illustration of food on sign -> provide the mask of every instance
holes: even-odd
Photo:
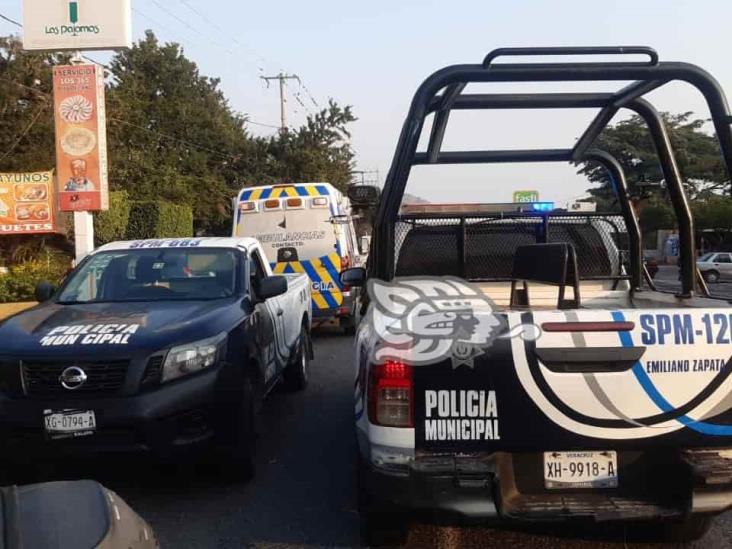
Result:
[[[16,201],[24,202],[46,200],[48,195],[46,184],[21,184],[15,186],[15,197]]]
[[[61,146],[64,152],[72,156],[84,156],[90,153],[96,147],[96,135],[90,130],[85,128],[75,127],[68,130],[61,138]]]
[[[81,95],[74,95],[65,99],[60,103],[59,112],[63,120],[70,123],[80,123],[85,122],[91,119],[93,112],[93,105],[89,100]]]

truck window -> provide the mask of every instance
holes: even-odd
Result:
[[[259,291],[259,283],[266,275],[266,271],[260,254],[258,250],[252,250],[250,258],[250,286],[254,294],[257,295]]]

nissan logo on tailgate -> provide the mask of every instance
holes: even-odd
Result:
[[[61,374],[59,378],[61,384],[65,389],[72,390],[78,389],[80,387],[86,382],[88,377],[84,370],[76,366],[72,366],[65,369]]]

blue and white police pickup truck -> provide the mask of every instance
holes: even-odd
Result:
[[[296,391],[307,386],[310,356],[311,301],[309,280],[303,275],[273,275],[259,242],[251,238],[197,238],[111,242],[88,255],[66,278],[58,290],[43,282],[36,290],[40,305],[0,322],[0,444],[3,456],[55,455],[59,453],[148,450],[166,458],[184,449],[214,446],[236,474],[251,475],[255,417],[263,399],[281,380]]]
[[[359,509],[366,542],[377,545],[403,540],[411,511],[439,512],[473,520],[560,521],[622,521],[660,528],[658,534],[687,538],[702,536],[711,517],[732,507],[732,308],[727,300],[711,298],[695,265],[693,220],[662,118],[640,95],[672,79],[682,79],[697,85],[709,100],[728,171],[732,174],[732,141],[727,104],[718,85],[704,70],[682,63],[661,63],[650,48],[510,48],[492,51],[482,64],[454,65],[435,72],[418,88],[402,131],[376,218],[368,268],[344,270],[342,283],[367,288],[355,345],[355,424],[359,447]],[[618,214],[524,211],[515,203],[484,207],[411,211],[400,205],[414,165],[556,162],[598,162],[606,171],[622,212]],[[675,293],[658,292],[643,265],[640,229],[620,162],[609,153],[589,146],[621,105],[636,110],[649,125],[680,229],[680,289]],[[441,151],[450,110],[489,109],[590,108],[602,110],[572,149]],[[551,81],[634,80],[617,93],[466,93],[470,83]],[[652,62],[534,63],[493,63],[496,56],[617,54],[647,54]],[[424,123],[433,114],[431,132]],[[423,136],[427,150],[417,148]],[[457,178],[445,183],[457,187]]]

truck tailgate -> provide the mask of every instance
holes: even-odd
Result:
[[[454,365],[452,360],[414,368],[415,398],[415,445],[418,452],[531,451],[578,449],[641,449],[652,446],[701,447],[732,445],[732,387],[730,357],[732,353],[732,308],[709,309],[536,311],[503,313],[505,324],[500,335],[471,364]],[[539,338],[508,337],[509,333],[527,332],[522,328],[530,323],[541,328]]]

